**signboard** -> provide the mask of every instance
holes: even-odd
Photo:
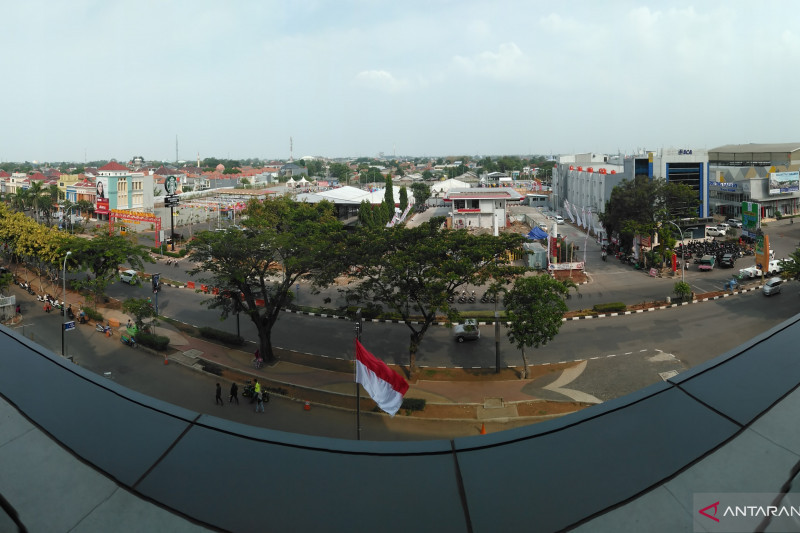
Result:
[[[177,188],[177,178],[174,176],[167,176],[165,180],[165,188],[166,192],[170,195],[175,195]]]
[[[75,329],[75,322],[73,321],[68,321],[70,322],[66,322],[62,325],[64,326],[64,331],[69,331]]]
[[[742,211],[742,225],[743,223],[742,232],[748,236],[754,237],[760,227],[760,204],[753,202],[742,202],[741,213]]]
[[[756,238],[755,247],[755,256],[757,269],[758,268],[763,271],[768,270],[769,266],[769,235],[761,235]]]
[[[774,172],[769,174],[769,193],[770,195],[791,193],[800,191],[800,172],[796,171],[792,171],[790,172]]]
[[[165,206],[171,206],[178,205],[179,203],[179,197],[176,195],[168,195],[170,196],[165,196],[164,201],[165,199]]]

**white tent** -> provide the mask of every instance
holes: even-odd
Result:
[[[289,187],[294,187],[296,183],[294,179],[291,176],[288,181],[287,179],[286,186]]]
[[[446,179],[448,180],[438,182],[431,186],[431,193],[441,193],[441,196],[444,196],[450,189],[454,188],[459,189],[466,188],[470,188],[470,184],[459,180],[453,179]]]

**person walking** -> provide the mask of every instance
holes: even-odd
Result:
[[[263,394],[260,392],[256,393],[257,405],[255,411],[256,412],[264,412],[263,401]]]
[[[261,386],[257,378],[254,378],[254,385],[253,396],[251,399],[251,404],[255,401],[258,395],[260,395],[261,391]]]
[[[238,394],[238,386],[236,382],[232,382],[230,390],[229,404],[230,403],[235,399],[236,404],[239,405]]]
[[[21,308],[20,304],[17,304],[16,306],[16,310],[15,310],[17,315],[21,315]]]
[[[221,396],[221,387],[220,383],[216,383],[216,391],[215,404],[219,404],[220,406],[224,406],[224,403]]]

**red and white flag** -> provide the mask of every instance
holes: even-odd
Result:
[[[380,408],[392,416],[398,411],[401,406],[403,398],[409,387],[405,379],[364,348],[360,342],[356,339],[356,382],[360,383]]]

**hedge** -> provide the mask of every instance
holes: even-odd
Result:
[[[218,340],[227,344],[240,346],[245,344],[245,339],[242,337],[235,334],[205,326],[199,328],[200,334],[206,338]]]
[[[137,343],[150,348],[160,351],[166,350],[169,344],[169,338],[165,336],[156,335],[140,332],[135,337]]]
[[[593,311],[601,313],[610,312],[621,312],[626,310],[627,308],[626,304],[619,302],[613,302],[615,303],[597,304],[593,306]]]

